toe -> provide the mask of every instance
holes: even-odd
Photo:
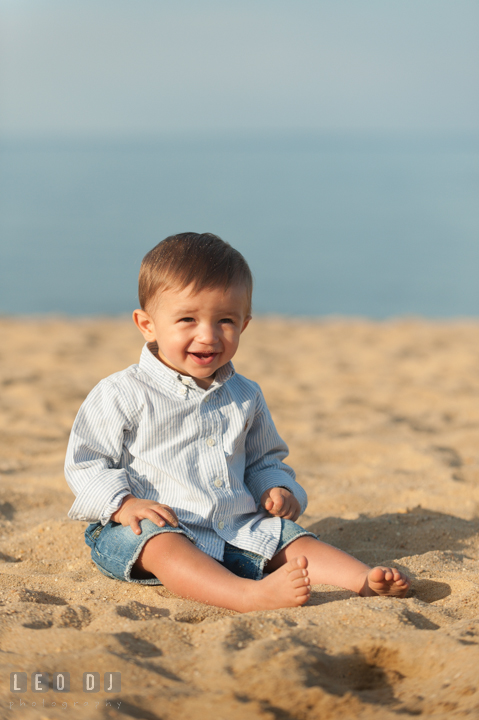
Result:
[[[311,593],[310,586],[306,586],[301,588],[296,589],[295,593],[296,597],[309,597]]]
[[[284,569],[289,573],[295,571],[299,569],[302,570],[307,568],[308,562],[306,556],[300,556],[295,558],[294,558],[284,565]]]
[[[304,595],[302,596],[297,596],[296,601],[297,604],[299,605],[303,605],[307,603],[310,597],[310,595]]]
[[[309,576],[306,570],[302,569],[297,569],[292,571],[288,573],[288,578],[290,581],[294,581],[299,579],[303,579]]]
[[[308,565],[308,561],[306,557],[304,556],[300,556],[297,558],[296,559],[299,567],[304,570],[306,569]]]
[[[300,577],[292,581],[292,584],[294,588],[306,587],[310,587],[310,583],[309,578]]]
[[[369,573],[369,580],[370,580],[375,583],[379,583],[384,582],[385,576],[385,572],[386,568],[376,567],[374,567]]]

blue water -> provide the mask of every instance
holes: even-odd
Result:
[[[131,311],[137,304],[136,284],[139,265],[144,254],[167,234],[189,230],[215,232],[246,255],[255,276],[254,311],[295,315],[348,314],[380,318],[403,314],[443,317],[479,314],[479,138],[359,137],[335,135],[289,135],[270,137],[165,138],[148,141],[0,141],[0,313],[118,314]]]

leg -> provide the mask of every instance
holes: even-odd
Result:
[[[406,576],[395,569],[380,567],[371,568],[348,554],[310,536],[303,536],[293,541],[275,556],[268,564],[266,568],[267,572],[274,571],[283,564],[300,555],[307,557],[309,574],[312,584],[334,585],[352,590],[362,596],[387,595],[404,597],[409,589],[410,581]]]
[[[291,558],[285,561],[278,570],[262,580],[258,581],[241,578],[233,574],[219,563],[195,547],[185,536],[177,533],[162,533],[151,538],[145,545],[134,567],[140,573],[148,572],[153,574],[171,591],[183,597],[201,602],[242,612],[300,606],[310,598],[310,583],[308,578],[306,558]]]

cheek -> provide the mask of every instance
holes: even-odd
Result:
[[[179,352],[184,348],[186,343],[185,339],[180,334],[172,332],[168,332],[164,338],[163,346],[171,352]]]
[[[230,346],[237,346],[239,342],[240,338],[240,331],[235,328],[229,331],[229,332],[224,334],[225,342]]]
[[[186,338],[175,336],[177,337],[171,339],[170,342],[171,347],[176,351],[179,352],[183,352],[188,345],[189,344]]]

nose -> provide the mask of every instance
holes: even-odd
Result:
[[[198,327],[197,341],[205,345],[214,345],[218,339],[218,335],[217,330],[214,324],[208,323],[203,323]]]

